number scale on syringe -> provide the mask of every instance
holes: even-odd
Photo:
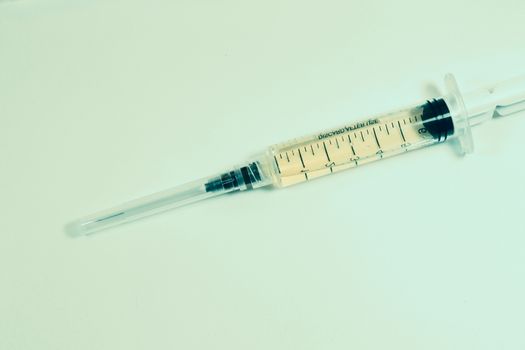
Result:
[[[351,168],[410,150],[420,148],[446,139],[447,133],[437,138],[431,135],[424,125],[422,116],[424,107],[416,107],[411,109],[388,114],[365,122],[343,127],[271,147],[271,151],[281,186],[287,186],[316,178],[339,171]]]

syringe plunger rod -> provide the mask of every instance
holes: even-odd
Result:
[[[463,94],[463,99],[468,116],[470,125],[473,126],[481,123],[495,116],[505,116],[525,110],[525,77],[520,77],[500,83],[491,85],[475,90]]]

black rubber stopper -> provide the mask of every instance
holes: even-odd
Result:
[[[444,142],[448,137],[454,133],[454,125],[450,113],[450,111],[446,103],[443,99],[434,100],[427,101],[423,108],[422,121],[423,119],[424,126],[431,135],[440,142]]]

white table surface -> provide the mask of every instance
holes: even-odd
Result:
[[[435,96],[447,71],[455,73],[463,90],[525,73],[525,2],[505,0],[484,4],[478,1],[252,1],[23,0],[0,2],[0,349],[231,349],[525,349],[525,230],[524,226],[525,170],[525,114],[495,120],[475,128],[476,153],[462,159],[449,144],[440,145],[284,190],[254,192],[217,198],[85,238],[73,239],[65,235],[62,227],[73,218],[213,173],[240,162],[274,143],[353,121]]]

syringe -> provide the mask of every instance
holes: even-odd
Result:
[[[202,179],[105,210],[75,221],[66,226],[66,231],[73,236],[85,235],[194,202],[232,192],[250,190],[271,185],[278,188],[312,180],[319,177],[359,166],[388,157],[451,140],[457,140],[461,154],[473,152],[471,127],[496,116],[505,116],[525,110],[525,77],[486,87],[462,95],[453,76],[449,74],[445,78],[446,93],[442,96],[410,107],[316,134],[269,147],[266,152],[246,163],[213,176]]]

